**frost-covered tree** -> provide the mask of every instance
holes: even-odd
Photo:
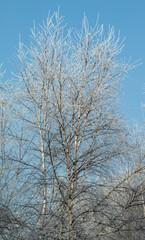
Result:
[[[16,174],[15,193],[17,197],[10,201],[15,205],[15,211],[20,224],[23,228],[20,235],[16,234],[18,239],[41,239],[68,240],[117,239],[115,233],[121,230],[121,211],[119,207],[119,189],[137,170],[133,169],[131,173],[122,175],[121,168],[127,169],[129,158],[129,148],[127,133],[124,123],[119,112],[119,96],[121,80],[132,66],[122,60],[119,56],[123,47],[119,37],[115,38],[114,29],[110,28],[106,37],[103,32],[103,26],[96,24],[94,28],[90,27],[87,18],[83,18],[81,30],[67,31],[63,24],[63,19],[57,12],[47,18],[46,22],[38,29],[34,28],[31,33],[31,44],[29,48],[20,42],[18,52],[18,70],[13,81],[18,86],[10,89],[7,99],[11,108],[11,129],[8,136],[15,141],[15,145],[11,159],[15,164],[19,163]],[[117,205],[113,205],[112,195]]]

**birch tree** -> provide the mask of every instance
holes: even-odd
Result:
[[[118,183],[110,190],[109,184],[113,181],[113,177],[120,174],[120,165],[126,165],[127,153],[127,134],[124,123],[119,112],[119,100],[121,81],[126,74],[133,66],[123,60],[119,56],[124,45],[115,34],[112,26],[106,36],[103,32],[103,25],[99,26],[98,22],[93,28],[89,26],[88,19],[84,16],[81,30],[67,31],[63,23],[63,19],[58,12],[49,17],[37,30],[35,25],[31,32],[31,43],[29,48],[20,42],[18,52],[18,71],[15,75],[15,82],[17,86],[9,95],[10,101],[12,102],[15,116],[16,131],[11,131],[11,137],[20,143],[22,149],[20,161],[22,178],[24,182],[23,194],[25,194],[25,215],[31,217],[25,221],[31,234],[31,239],[65,239],[69,240],[80,239],[107,239],[108,234],[113,231],[115,224],[111,227],[103,220],[108,218],[104,210],[110,204],[109,198],[119,187]],[[29,222],[33,215],[33,228]]]

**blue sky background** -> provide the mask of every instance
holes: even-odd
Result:
[[[99,23],[104,24],[104,28],[106,33],[109,25],[114,25],[116,34],[117,35],[120,29],[122,39],[126,37],[123,55],[127,58],[132,57],[132,61],[135,61],[141,58],[142,65],[131,71],[128,75],[123,84],[123,95],[121,104],[122,104],[126,117],[130,121],[139,121],[142,125],[144,121],[142,111],[141,104],[145,104],[145,80],[145,0],[69,0],[0,0],[0,63],[4,63],[4,67],[7,71],[6,77],[10,76],[9,72],[13,71],[14,67],[10,62],[14,62],[14,56],[18,47],[19,35],[21,35],[21,39],[24,43],[29,44],[30,28],[33,27],[34,19],[37,27],[44,20],[46,20],[49,9],[52,13],[60,7],[60,14],[64,16],[69,28],[81,28],[82,19],[85,12],[91,26],[94,25],[97,19],[99,13]]]

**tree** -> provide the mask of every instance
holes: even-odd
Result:
[[[10,208],[11,202],[12,200],[13,202],[13,195],[17,196],[17,190],[14,188],[17,184],[19,169],[19,163],[18,165],[13,163],[11,159],[12,155],[12,151],[14,142],[13,140],[13,145],[10,138],[9,137],[9,123],[8,116],[10,113],[10,107],[7,103],[5,97],[5,88],[1,82],[0,108],[0,239],[7,239],[7,236],[13,236],[14,232],[16,232],[18,227],[18,220],[13,214]],[[5,73],[1,71],[2,65],[0,68],[1,72],[0,77],[2,81],[4,74]]]
[[[93,29],[90,26],[85,16],[80,31],[67,32],[63,25],[63,19],[57,12],[47,18],[47,22],[38,29],[33,29],[31,33],[32,41],[29,49],[20,42],[18,52],[18,72],[15,79],[17,87],[10,91],[8,95],[12,108],[12,114],[15,120],[8,135],[16,142],[15,150],[18,154],[13,155],[12,162],[19,163],[19,181],[17,186],[19,190],[16,208],[21,212],[21,226],[24,222],[25,234],[21,233],[20,240],[27,236],[32,239],[66,239],[70,240],[77,239],[117,239],[115,234],[119,229],[119,221],[113,213],[112,196],[118,194],[118,190],[136,171],[131,172],[129,176],[121,175],[120,166],[127,167],[128,134],[124,123],[119,113],[118,103],[119,103],[120,82],[129,69],[134,66],[119,59],[118,55],[122,52],[123,45],[119,38],[115,38],[114,29],[110,29],[106,38],[103,34],[103,26],[96,25]],[[120,176],[120,182],[114,181],[116,175]],[[119,208],[118,202],[115,209]]]

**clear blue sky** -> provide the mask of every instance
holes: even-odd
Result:
[[[18,46],[19,35],[21,34],[21,40],[26,43],[29,43],[30,29],[33,25],[34,19],[37,26],[42,23],[42,20],[46,20],[49,10],[53,13],[60,5],[60,14],[65,16],[65,20],[71,28],[73,27],[80,28],[84,11],[91,25],[94,25],[97,19],[99,13],[99,23],[104,25],[106,32],[109,25],[114,25],[116,34],[117,35],[120,29],[122,39],[126,37],[123,54],[127,59],[131,56],[133,61],[134,61],[140,58],[143,64],[130,72],[127,78],[125,79],[123,89],[124,95],[122,104],[129,120],[139,120],[143,123],[141,107],[141,103],[145,103],[145,94],[143,95],[145,83],[145,0],[72,0],[0,0],[0,63],[3,63],[8,72],[13,70],[13,66],[9,63],[13,61],[16,50]]]

